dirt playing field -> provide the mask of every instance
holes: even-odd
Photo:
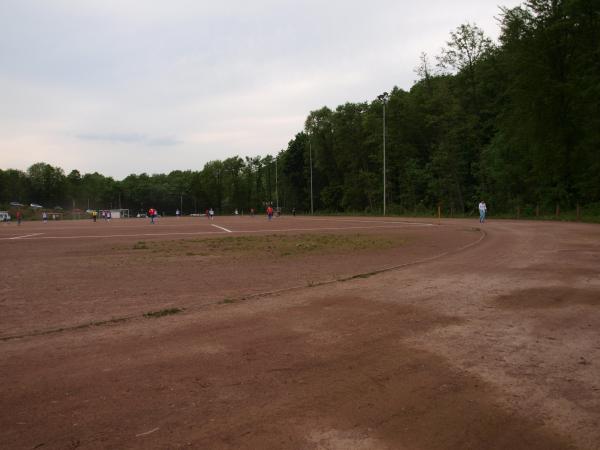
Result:
[[[549,222],[450,220],[296,217],[242,217],[160,219],[154,226],[143,219],[36,223],[0,225],[0,449],[128,448],[151,449],[600,449],[600,225]]]

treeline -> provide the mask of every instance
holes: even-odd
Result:
[[[431,211],[438,206],[460,213],[472,211],[483,198],[494,213],[521,211],[572,209],[579,205],[600,211],[600,3],[595,0],[531,0],[516,8],[500,10],[500,41],[495,45],[476,25],[463,24],[454,31],[433,64],[424,53],[416,70],[418,79],[409,92],[394,87],[388,96],[363,103],[348,103],[333,110],[325,107],[310,113],[303,128],[276,157],[235,158],[210,162],[200,171],[176,171],[166,175],[131,175],[120,182],[97,174],[68,173],[42,163],[33,166],[25,173],[13,170],[0,172],[1,203],[21,199],[64,206],[105,207],[121,205],[134,210],[152,206],[173,211],[183,200],[185,212],[212,206],[220,212],[260,207],[268,201],[301,211],[311,211],[311,199],[315,211],[381,212],[383,207],[383,112],[385,107],[386,199],[388,213],[409,213]]]
[[[36,163],[25,172],[12,169],[0,171],[0,203],[7,207],[10,202],[35,203],[47,208],[78,209],[89,209],[126,208],[132,213],[145,211],[151,207],[172,215],[180,207],[184,213],[202,212],[211,206],[220,213],[232,211],[236,208],[247,211],[251,208],[259,209],[268,201],[277,202],[275,181],[276,163],[273,156],[248,158],[233,157],[222,161],[208,162],[201,171],[174,171],[168,174],[132,174],[120,181],[95,173],[81,175],[79,171],[74,170],[67,174],[60,168],[44,163]]]

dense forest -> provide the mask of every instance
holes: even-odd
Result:
[[[26,172],[12,169],[0,170],[0,207],[15,201],[65,208],[128,208],[134,212],[152,206],[171,213],[182,205],[184,214],[212,207],[222,214],[237,209],[261,208],[267,202],[307,212],[313,211],[382,213],[384,202],[384,161],[386,212],[392,214],[432,212],[439,205],[458,214],[472,212],[483,198],[493,213],[533,212],[536,208],[553,211],[558,204],[565,211],[579,206],[600,213],[600,3],[596,0],[530,0],[515,8],[501,8],[499,16],[500,38],[495,44],[474,24],[463,24],[451,33],[445,46],[433,60],[423,53],[416,69],[418,79],[408,92],[394,87],[388,95],[375,95],[371,102],[347,103],[332,110],[326,107],[310,112],[304,126],[275,157],[235,157],[207,163],[202,170],[174,171],[168,174],[133,174],[120,181],[95,173],[81,175],[76,169],[66,175],[61,168],[42,163],[33,164]],[[385,162],[382,155],[385,129]]]

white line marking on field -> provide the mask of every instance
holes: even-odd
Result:
[[[328,227],[306,228],[297,228],[271,229],[251,230],[237,231],[237,233],[254,233],[275,232],[298,231],[336,231],[345,230],[360,229],[364,229],[391,228],[398,228],[397,226],[391,225],[381,225],[379,226],[357,226],[335,227]],[[398,223],[395,224],[398,225]]]
[[[218,228],[227,232],[232,233],[232,231],[226,228],[213,224],[210,224],[214,227]]]
[[[135,437],[139,437],[143,436],[148,435],[155,432],[159,430],[159,428],[157,427],[149,431],[135,435]]]
[[[199,231],[197,232],[179,232],[147,233],[116,234],[98,235],[82,235],[60,236],[48,236],[30,235],[17,237],[20,240],[37,240],[45,239],[49,240],[70,239],[88,239],[92,238],[97,239],[127,237],[156,237],[175,236],[208,235],[213,235],[217,232],[211,231]],[[265,228],[258,230],[238,230],[234,231],[212,224],[211,225],[230,233],[244,234],[255,233],[289,232],[328,231],[334,231],[358,229],[378,229],[393,228],[397,229],[401,226],[406,224],[406,222],[378,222],[383,225],[359,226],[327,227],[282,228],[272,228],[274,229]],[[433,226],[433,224],[420,224],[418,225]],[[16,239],[14,238],[3,238],[6,239]]]
[[[197,232],[177,232],[155,233],[142,233],[120,234],[96,235],[80,235],[58,236],[44,236],[30,235],[17,237],[21,240],[25,240],[46,239],[46,240],[71,239],[109,238],[128,237],[142,237],[165,236],[190,235],[198,235],[207,234],[214,235],[218,233],[214,231],[201,231]],[[13,237],[11,238],[0,238],[2,240],[18,239]]]
[[[391,224],[406,225],[429,226],[433,226],[433,224],[424,222],[414,222],[399,220],[395,221],[391,220],[377,220],[359,219],[335,218],[317,218],[313,217],[309,220],[322,221],[330,221],[345,222],[368,223],[378,223]]]
[[[32,233],[34,234],[23,235],[9,238],[5,238],[3,239],[13,240],[26,238],[36,236],[43,234],[44,233]]]
[[[41,239],[75,239],[104,238],[127,237],[143,237],[166,236],[194,235],[200,235],[205,234],[214,235],[218,233],[214,231],[201,231],[199,232],[178,232],[156,233],[143,233],[121,234],[99,235],[87,235],[65,236],[47,236],[33,237],[26,240]]]

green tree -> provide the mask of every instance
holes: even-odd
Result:
[[[201,182],[204,187],[204,191],[206,194],[207,205],[205,205],[205,209],[213,208],[219,213],[223,213],[223,202],[224,194],[223,183],[224,171],[223,162],[219,161],[211,161],[206,163],[201,173]]]
[[[58,167],[54,167],[46,163],[41,162],[31,165],[27,172],[30,184],[30,194],[33,201],[48,207],[60,206],[64,199],[64,195],[66,190],[66,178],[62,169]]]
[[[0,172],[0,203],[7,205],[11,202],[15,202],[28,203],[29,201],[30,183],[26,173],[22,171],[13,169],[8,169]]]
[[[289,143],[282,160],[282,177],[284,181],[286,196],[290,206],[300,210],[310,210],[309,178],[308,155],[308,135],[303,132],[297,134]]]

